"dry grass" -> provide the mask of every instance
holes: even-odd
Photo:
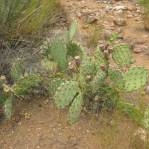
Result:
[[[54,6],[56,2],[56,0],[1,0],[0,3],[0,21],[1,19],[0,28],[0,32],[4,35],[15,35],[15,36],[21,33],[21,34],[28,33],[36,32],[45,22],[47,18],[52,12],[54,10]]]

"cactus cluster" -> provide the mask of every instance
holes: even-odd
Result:
[[[11,112],[7,109],[11,109],[12,98],[13,97],[9,95],[20,96],[27,94],[32,88],[40,85],[41,81],[53,99],[56,107],[60,109],[69,108],[68,117],[68,122],[71,124],[77,121],[79,117],[82,110],[83,106],[90,105],[96,103],[97,107],[111,109],[113,109],[116,105],[118,110],[119,109],[132,117],[137,121],[140,121],[142,114],[137,108],[130,104],[123,101],[117,101],[121,99],[121,93],[137,90],[142,87],[146,84],[148,75],[146,68],[135,66],[131,67],[132,59],[132,54],[130,50],[127,45],[122,44],[114,46],[113,49],[108,45],[102,49],[98,48],[91,53],[86,54],[78,44],[73,41],[76,29],[76,22],[73,22],[70,28],[66,32],[65,36],[62,38],[56,38],[50,42],[48,46],[44,48],[44,57],[41,61],[41,64],[48,73],[45,77],[42,72],[35,74],[30,74],[26,75],[23,71],[19,61],[13,65],[11,73],[15,83],[11,86],[5,84],[4,89],[8,94],[10,98],[7,98],[5,104],[5,109],[6,115],[8,118]],[[4,79],[0,79],[0,87],[3,83]],[[144,118],[148,117],[148,113],[145,111]],[[111,63],[115,62],[115,66],[111,67]],[[114,36],[110,42],[111,44],[114,39]],[[147,125],[148,122],[143,121]],[[111,62],[111,57],[113,59]]]

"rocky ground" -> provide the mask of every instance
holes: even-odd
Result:
[[[123,115],[116,112],[110,114],[102,113],[98,116],[82,113],[80,120],[75,124],[71,126],[66,123],[66,112],[58,111],[48,99],[36,99],[36,98],[28,103],[22,103],[21,109],[18,109],[19,116],[16,116],[12,122],[2,122],[0,125],[0,148],[3,149],[148,149],[149,145],[147,145],[148,135],[147,131],[141,128]],[[75,18],[78,22],[78,31],[77,40],[91,51],[95,44],[103,46],[107,37],[112,33],[115,32],[119,33],[119,38],[122,42],[126,42],[132,49],[135,59],[135,64],[142,65],[149,69],[149,32],[144,30],[143,19],[143,9],[137,4],[135,0],[60,0],[63,13],[57,16],[59,21],[56,24],[53,31],[48,31],[48,36],[50,37],[54,31],[58,32],[66,26]],[[145,100],[148,99],[148,95]]]

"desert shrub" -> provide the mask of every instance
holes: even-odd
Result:
[[[36,31],[45,23],[46,19],[53,10],[54,8],[55,0],[1,0],[0,3],[0,31],[2,35],[14,35],[22,33],[31,33]]]

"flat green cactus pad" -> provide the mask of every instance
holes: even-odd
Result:
[[[95,92],[100,88],[101,84],[101,82],[102,84],[106,76],[106,73],[103,71],[99,69],[95,77],[94,78],[91,83],[92,91]]]
[[[128,46],[123,44],[115,46],[112,52],[112,56],[115,62],[120,66],[129,66],[131,64],[132,60],[132,54]]]
[[[144,113],[144,116],[142,121],[143,125],[146,129],[149,129],[149,107],[147,107]]]
[[[55,62],[57,63],[59,68],[61,69],[59,70],[65,70],[67,67],[67,50],[65,46],[65,44],[61,39],[57,38],[55,38],[51,44],[50,49],[51,54],[50,52],[50,54],[52,58],[54,61]]]
[[[13,80],[16,81],[22,77],[24,72],[23,71],[23,65],[21,60],[20,59],[16,59],[12,66],[10,73]]]
[[[148,74],[146,69],[143,67],[133,67],[129,68],[127,72],[123,75],[125,83],[124,88],[126,91],[131,91],[136,90],[145,85],[147,81]]]
[[[105,65],[106,67],[107,63],[107,62],[104,55],[99,47],[97,47],[96,52],[95,50],[94,57],[96,62],[96,66],[99,67],[96,69],[99,69],[100,65]]]
[[[66,82],[61,84],[58,88],[56,92],[54,97],[55,103],[57,107],[62,109],[69,105],[72,101],[76,95],[79,91],[78,83],[75,81],[66,81]]]
[[[13,95],[12,95],[10,96],[6,99],[6,100],[4,104],[4,113],[7,119],[10,119],[12,114],[12,105],[13,99]]]
[[[93,57],[88,56],[85,54],[84,56],[83,54],[83,59],[81,63],[80,70],[81,73],[86,76],[87,75],[91,75],[95,73],[96,71],[95,63],[94,62],[92,58]]]
[[[122,72],[120,70],[116,70],[115,68],[115,70],[111,68],[109,68],[108,73],[108,75],[113,84],[120,89],[122,89],[124,85],[123,76]]]
[[[83,98],[81,93],[79,93],[75,98],[72,103],[69,109],[68,118],[68,122],[71,124],[77,121],[80,115],[82,108],[83,102]]]
[[[48,90],[51,95],[54,95],[58,87],[63,83],[65,83],[66,80],[61,78],[50,78],[48,81]]]

